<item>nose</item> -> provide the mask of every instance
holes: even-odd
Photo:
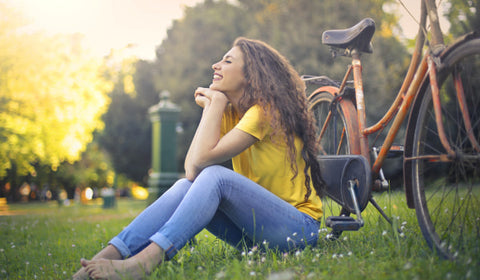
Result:
[[[215,62],[212,66],[212,69],[215,70],[219,70],[220,68],[218,61],[216,64]]]

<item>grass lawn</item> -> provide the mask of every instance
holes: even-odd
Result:
[[[338,241],[328,241],[323,238],[329,233],[326,228],[321,228],[321,239],[316,247],[284,254],[269,250],[261,252],[255,249],[244,252],[238,252],[221,241],[216,239],[206,231],[202,231],[197,237],[197,243],[182,249],[173,260],[162,264],[148,279],[267,279],[271,280],[306,279],[480,279],[480,258],[476,257],[468,257],[455,262],[441,260],[427,247],[416,221],[415,211],[407,208],[403,191],[390,193],[374,194],[376,200],[394,220],[394,227],[387,223],[370,204],[364,212],[365,226],[357,232],[344,233]],[[65,206],[59,207],[57,203],[9,204],[10,215],[0,216],[0,279],[68,279],[80,266],[79,260],[83,257],[89,258],[99,250],[146,206],[145,201],[119,200],[115,209],[103,209],[99,204]],[[399,234],[396,228],[403,228],[403,234]]]

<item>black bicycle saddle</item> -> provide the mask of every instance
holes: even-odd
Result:
[[[365,18],[353,27],[347,29],[335,30],[329,30],[324,32],[322,36],[322,44],[341,49],[356,49],[361,52],[372,53],[373,51],[371,40],[375,31],[375,23],[373,19],[369,18]]]

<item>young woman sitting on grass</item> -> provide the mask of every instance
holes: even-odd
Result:
[[[212,66],[214,73],[210,88],[198,88],[194,94],[195,102],[203,108],[203,113],[185,160],[186,178],[179,180],[166,192],[137,217],[103,249],[90,260],[81,260],[82,268],[74,275],[74,279],[88,278],[101,279],[141,278],[151,273],[162,261],[172,259],[181,248],[200,231],[205,228],[217,237],[241,250],[245,246],[251,247],[267,241],[269,247],[284,251],[316,245],[322,212],[321,196],[324,188],[316,161],[315,132],[312,118],[307,109],[304,83],[286,59],[270,46],[260,41],[243,38],[238,38],[223,58]],[[234,171],[217,165],[231,159]]]

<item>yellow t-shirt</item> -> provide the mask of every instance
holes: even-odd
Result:
[[[309,215],[318,221],[322,216],[322,203],[311,184],[312,192],[307,202],[304,201],[306,192],[304,171],[305,163],[301,155],[303,144],[302,140],[296,136],[294,141],[297,152],[296,158],[298,173],[292,182],[293,173],[288,152],[288,147],[284,139],[277,135],[272,140],[272,129],[259,105],[255,105],[250,108],[240,120],[229,106],[225,112],[222,122],[222,135],[234,128],[240,129],[260,140],[232,159],[233,170],[257,183],[295,207],[300,211]]]

